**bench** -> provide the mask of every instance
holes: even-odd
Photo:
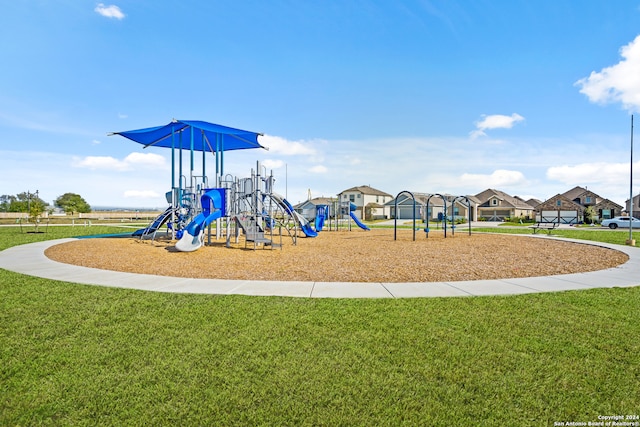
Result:
[[[528,227],[533,229],[533,234],[535,234],[539,231],[542,230],[546,231],[550,235],[553,230],[557,228],[559,224],[556,222],[539,222],[535,225]]]

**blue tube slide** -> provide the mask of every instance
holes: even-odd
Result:
[[[155,232],[165,224],[167,220],[171,217],[171,213],[174,207],[169,206],[162,214],[158,216],[150,226],[136,231],[131,236],[141,236]]]
[[[370,228],[361,222],[357,217],[354,212],[355,211],[357,207],[354,203],[350,203],[350,216],[359,227],[365,230],[369,231],[371,229]]]
[[[204,243],[204,231],[213,221],[225,215],[225,189],[208,189],[201,197],[201,203],[203,207],[203,211],[195,217],[193,221],[185,228],[182,236],[175,246],[178,251],[185,252],[191,252],[200,248]]]
[[[301,229],[305,235],[305,236],[310,237],[317,237],[318,233],[312,228],[309,222],[305,222],[307,223],[301,223],[300,226]]]
[[[350,215],[351,217],[358,226],[363,229],[369,231],[370,229],[367,225],[363,224],[357,217],[354,212],[350,212]]]
[[[322,231],[325,221],[328,215],[328,205],[317,205],[316,208],[315,228],[316,232],[318,232]]]
[[[284,207],[286,211],[296,219],[300,225],[300,229],[302,230],[306,237],[317,237],[318,233],[312,228],[308,220],[307,221],[304,217],[294,210],[293,206],[286,199],[281,196],[277,194],[273,193],[271,197],[282,206]]]

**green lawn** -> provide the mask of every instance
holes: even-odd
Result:
[[[640,288],[618,288],[516,296],[385,300],[349,300],[167,294],[79,285],[42,279],[0,270],[0,425],[390,425],[466,426],[471,425],[551,425],[555,422],[596,421],[599,415],[640,413]],[[20,235],[14,230],[0,227],[0,248],[38,239],[78,235],[79,228],[64,227],[46,235]],[[82,234],[96,234],[96,227],[90,227]]]
[[[563,237],[583,240],[603,242],[624,245],[629,236],[629,230],[612,230],[601,228],[561,228],[552,231],[551,235],[557,237]],[[498,227],[472,228],[472,231],[479,232],[501,233],[512,234],[533,234],[532,229],[525,227],[500,226]],[[640,231],[633,231],[632,235],[636,242],[640,242]],[[538,234],[546,237],[547,231],[540,231]]]

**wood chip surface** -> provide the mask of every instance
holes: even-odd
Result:
[[[50,247],[45,253],[49,258],[60,262],[102,269],[177,277],[258,280],[334,282],[425,282],[516,278],[564,274],[599,270],[617,266],[629,260],[625,253],[601,247],[546,238],[538,238],[510,235],[456,233],[452,238],[449,233],[446,240],[441,232],[431,232],[427,240],[424,232],[416,231],[416,241],[412,240],[412,230],[399,230],[395,241],[392,229],[375,229],[371,231],[325,231],[315,238],[299,237],[295,246],[289,236],[282,236],[282,248],[259,247],[255,250],[252,242],[245,245],[243,237],[230,248],[225,247],[225,239],[217,240],[213,236],[211,244],[189,253],[177,252],[172,241],[141,241],[136,238],[104,238],[82,239]],[[273,239],[279,244],[279,236]]]

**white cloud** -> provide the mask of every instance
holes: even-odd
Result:
[[[311,167],[309,170],[310,172],[318,174],[323,174],[328,172],[328,168],[322,165],[318,165]]]
[[[94,10],[97,13],[105,17],[110,18],[114,18],[119,20],[124,19],[125,15],[118,6],[114,5],[109,5],[107,6],[102,3],[99,3]]]
[[[473,188],[497,188],[523,185],[527,181],[523,173],[519,171],[515,171],[499,169],[490,174],[475,174],[465,173],[460,176],[459,179],[463,185]]]
[[[278,169],[284,166],[285,162],[281,160],[277,160],[267,159],[263,161],[262,160],[262,164],[265,168],[270,169]]]
[[[102,141],[96,139],[92,140],[92,144],[94,145],[98,145],[102,143],[100,142]]]
[[[93,170],[131,171],[137,168],[154,169],[167,169],[167,164],[166,160],[163,156],[153,153],[139,153],[135,152],[128,155],[122,160],[109,156],[89,156],[82,158],[74,157],[72,161],[72,167],[85,168]]]
[[[630,167],[629,163],[601,162],[586,162],[574,165],[565,165],[547,168],[546,176],[547,180],[560,182],[562,185],[561,189],[566,189],[577,185],[591,189],[601,196],[617,203],[623,205],[629,197],[629,181]],[[637,195],[638,189],[638,180],[634,178],[633,193]],[[640,170],[640,161],[633,163],[634,171]]]
[[[591,184],[591,183],[606,184],[616,184],[622,186],[628,185],[629,179],[630,167],[629,163],[617,163],[596,162],[592,163],[584,163],[571,166],[567,165],[557,166],[548,168],[545,176],[549,179],[561,182],[569,186]],[[634,170],[640,168],[640,162],[634,163]]]
[[[153,199],[161,197],[161,195],[156,192],[152,190],[126,190],[123,194],[124,199],[125,198],[134,198],[149,199]]]
[[[514,112],[511,116],[503,115],[482,115],[482,119],[476,122],[475,121],[476,129],[470,133],[471,138],[474,139],[482,136],[486,136],[485,130],[494,129],[509,129],[519,122],[524,121],[524,117]]]
[[[85,168],[93,170],[100,169],[112,170],[116,170],[120,171],[129,169],[127,165],[123,162],[113,157],[109,156],[89,156],[82,158],[74,157],[72,164],[73,167],[81,168]]]
[[[314,155],[318,152],[313,146],[314,142],[306,141],[290,141],[282,137],[267,135],[260,136],[260,143],[264,146],[268,148],[270,153],[274,153],[286,155]]]
[[[133,166],[140,166],[160,169],[166,167],[166,159],[161,155],[153,153],[144,153],[134,152],[125,157],[124,162]]]
[[[627,45],[621,48],[620,53],[623,59],[616,64],[609,67],[605,67],[599,72],[592,71],[590,75],[577,81],[575,85],[580,87],[580,92],[586,95],[591,102],[596,103],[603,104],[620,102],[624,108],[630,111],[638,111],[640,108],[640,35]]]

